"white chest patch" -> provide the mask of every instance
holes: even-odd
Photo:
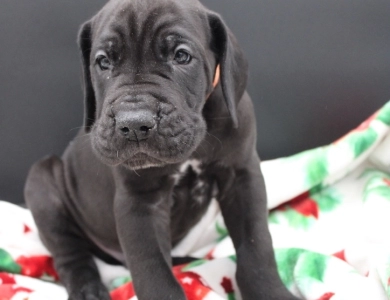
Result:
[[[175,179],[175,184],[177,184],[179,183],[181,178],[187,173],[189,167],[191,167],[194,172],[199,176],[202,172],[201,166],[201,162],[198,160],[194,159],[190,159],[181,164],[177,173],[173,175],[174,181]]]
[[[175,185],[179,185],[183,181],[186,176],[191,176],[191,182],[186,182],[184,187],[188,188],[188,194],[191,199],[195,201],[195,203],[201,204],[205,201],[207,201],[209,185],[207,182],[203,172],[202,165],[201,161],[194,159],[190,159],[181,164],[177,173],[173,175],[175,181]]]
[[[192,167],[193,171],[198,175],[200,174],[202,170],[201,169],[201,162],[198,160],[194,159],[190,159],[181,164],[180,169],[179,169],[181,173],[185,173],[187,171],[188,167]]]

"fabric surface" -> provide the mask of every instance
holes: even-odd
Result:
[[[390,102],[354,130],[330,145],[310,150],[288,157],[262,162],[261,166],[265,177],[270,207],[269,221],[279,272],[284,283],[294,294],[308,300],[384,300],[390,298],[390,242],[388,236],[390,225]],[[29,211],[5,202],[0,202],[0,300],[22,300],[68,299],[65,290],[60,285],[49,253],[40,242],[36,227]],[[172,252],[173,256],[188,255],[201,258],[191,264],[175,267],[174,272],[190,300],[226,299],[237,300],[241,299],[234,276],[236,265],[234,248],[222,219],[217,203],[214,199],[207,213],[200,222]],[[113,300],[136,300],[127,269],[109,266],[97,260],[98,265],[104,281],[110,289]]]

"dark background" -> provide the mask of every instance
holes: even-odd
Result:
[[[326,144],[353,128],[390,99],[390,1],[386,0],[249,0],[245,1],[229,0],[209,0],[203,2],[212,9],[221,13],[242,44],[250,63],[250,76],[249,91],[255,103],[258,122],[258,149],[263,160],[295,153],[302,150]],[[49,153],[61,154],[82,123],[82,98],[79,56],[75,40],[79,25],[93,15],[106,1],[100,0],[1,0],[0,11],[0,199],[16,202],[23,202],[22,190],[29,166],[36,160]]]

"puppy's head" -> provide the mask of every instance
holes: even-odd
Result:
[[[221,100],[214,97],[211,101],[224,101],[231,116],[232,125],[237,127],[236,105],[245,90],[247,74],[247,64],[233,36],[218,15],[206,9],[197,0],[110,0],[97,15],[83,25],[79,34],[79,43],[82,54],[84,73],[85,105],[85,130],[91,133],[93,149],[101,160],[110,165],[122,165],[134,169],[180,162],[188,158],[204,138],[208,126],[203,117],[203,109],[208,97],[215,88],[217,70],[220,69],[220,80],[217,88],[222,88]]]

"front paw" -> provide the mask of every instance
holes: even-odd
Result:
[[[98,283],[90,283],[85,285],[80,289],[76,291],[70,291],[69,296],[68,300],[110,300],[111,298],[106,287],[102,285],[104,284]]]

